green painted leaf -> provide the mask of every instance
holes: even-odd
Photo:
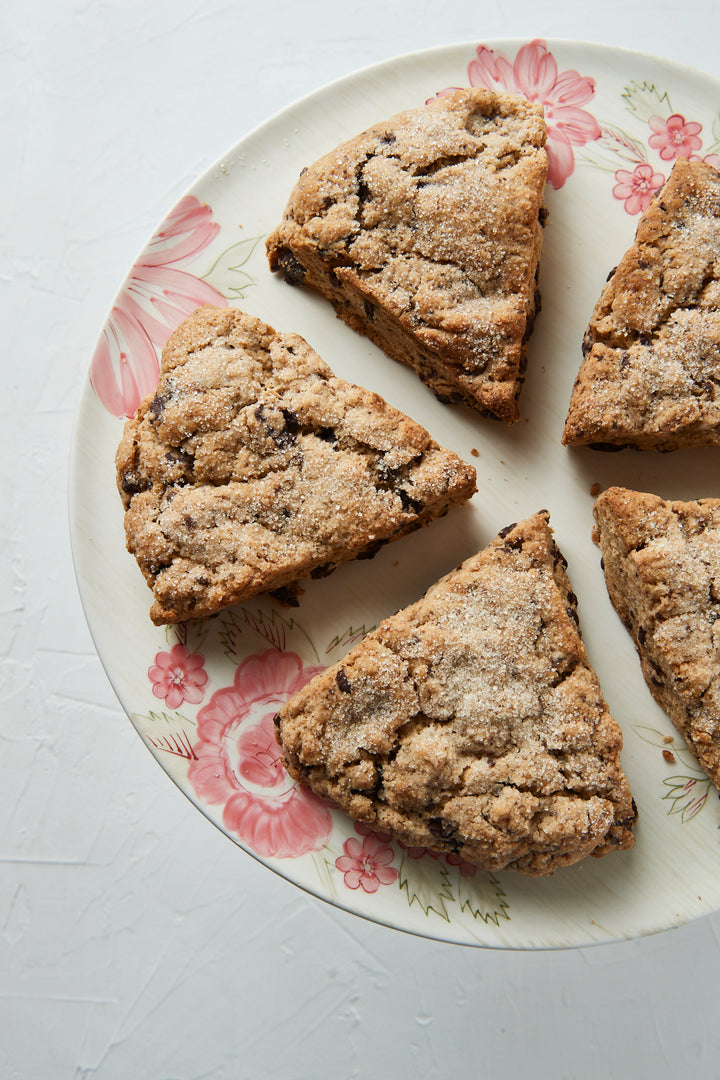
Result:
[[[351,647],[376,628],[374,624],[368,627],[363,624],[358,627],[351,626],[341,634],[333,637],[325,650],[326,655],[337,650],[344,650]]]
[[[646,81],[640,82],[634,80],[630,85],[626,86],[621,96],[626,103],[626,107],[641,121],[646,122],[653,116],[658,116],[664,119],[669,118],[673,113],[673,109],[668,93],[659,89],[655,84]]]
[[[239,299],[244,298],[247,289],[256,284],[256,279],[244,269],[263,237],[258,236],[245,239],[232,245],[220,254],[213,265],[203,278],[227,299]]]
[[[450,923],[447,904],[446,874],[433,859],[426,857],[419,859],[412,859],[403,854],[399,870],[398,885],[401,891],[405,891],[410,908],[415,902],[421,907],[425,915],[429,916],[431,912]]]
[[[509,904],[506,894],[497,878],[490,872],[478,872],[470,876],[463,875],[458,867],[453,867],[448,870],[447,884],[450,898],[458,903],[461,911],[468,912],[476,919],[499,926],[500,920],[510,921]]]

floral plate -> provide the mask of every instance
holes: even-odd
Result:
[[[535,41],[462,44],[398,58],[347,77],[291,106],[236,144],[173,208],[132,266],[103,328],[80,404],[72,457],[71,526],[79,588],[96,646],[120,700],[145,743],[176,784],[229,838],[290,881],[335,905],[391,927],[452,942],[507,948],[578,946],[627,938],[675,926],[720,907],[720,807],[714,790],[650,696],[629,638],[610,606],[592,534],[593,485],[620,484],[678,499],[720,495],[716,450],[702,449],[664,455],[567,450],[559,443],[586,322],[607,275],[632,240],[637,219],[679,156],[704,158],[720,166],[720,82],[650,56],[585,44]],[[623,763],[641,812],[635,848],[559,871],[549,880],[486,871],[401,844],[357,826],[288,780],[272,732],[272,715],[314,672],[333,662],[385,616],[416,599],[433,580],[490,541],[502,527],[547,506],[577,594],[586,646],[625,738]],[[302,333],[339,375],[378,391],[477,467],[479,492],[468,506],[381,551],[374,560],[345,564],[327,579],[307,582],[299,607],[290,610],[265,597],[231,608],[212,619],[174,628],[154,628],[147,615],[151,596],[126,546],[112,463],[124,420],[157,382],[159,352],[172,329],[202,303],[239,305],[278,328]],[[549,126],[550,183],[541,277],[543,308],[532,340],[519,424],[510,430],[437,400],[414,376],[337,320],[326,302],[271,275],[264,257],[264,238],[277,222],[300,168],[378,119],[467,83],[518,91],[544,104]]]

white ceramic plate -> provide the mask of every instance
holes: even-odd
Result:
[[[675,498],[720,496],[716,450],[696,450],[667,455],[566,450],[559,442],[586,322],[606,277],[633,238],[639,210],[669,171],[675,154],[715,155],[720,137],[720,82],[647,55],[576,43],[507,42],[463,44],[402,57],[347,77],[292,106],[243,139],[196,183],[143,250],[123,285],[103,330],[79,409],[70,475],[72,536],[80,591],[97,650],[121,701],[144,742],[183,792],[236,843],[298,886],[356,914],[405,931],[454,942],[508,948],[565,947],[623,939],[675,926],[720,907],[720,816],[717,795],[644,685],[631,641],[610,606],[592,536],[592,485],[621,484]],[[492,874],[415,851],[357,830],[347,818],[313,802],[282,774],[269,723],[279,704],[316,668],[335,661],[379,619],[416,599],[433,580],[490,541],[502,527],[547,506],[577,594],[586,646],[625,738],[623,762],[640,810],[636,847],[535,880],[512,872]],[[308,582],[299,609],[284,609],[268,599],[254,600],[197,625],[155,629],[147,616],[151,595],[124,544],[121,504],[115,488],[113,458],[124,420],[155,384],[159,347],[184,316],[204,301],[241,306],[280,329],[301,332],[339,375],[377,391],[477,467],[479,492],[469,506],[381,551],[374,560],[345,564],[327,579]],[[277,222],[300,169],[347,137],[401,109],[420,105],[440,90],[470,82],[521,90],[546,104],[552,166],[541,276],[543,307],[531,344],[519,424],[508,429],[460,407],[442,406],[418,380],[336,319],[326,302],[271,275],[262,241]]]

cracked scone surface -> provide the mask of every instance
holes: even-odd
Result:
[[[665,185],[655,196],[638,224],[635,241],[608,280],[588,326],[583,346],[585,357],[573,389],[563,439],[565,445],[593,445],[600,449],[626,447],[667,451],[694,445],[720,445],[720,174],[711,165],[680,158]]]
[[[380,346],[392,358],[410,365],[442,400],[461,402],[510,423],[518,418],[518,398],[526,362],[526,349],[539,301],[537,282],[544,216],[543,195],[547,171],[546,132],[543,109],[519,97],[477,88],[457,91],[371,127],[305,169],[289,199],[283,221],[266,241],[270,266],[293,284],[308,284],[330,300],[340,318]]]
[[[290,774],[340,806],[352,818],[388,832],[409,845],[455,853],[487,869],[514,868],[535,875],[549,874],[558,866],[631,845],[636,810],[620,763],[621,731],[609,713],[578,631],[576,605],[562,557],[552,538],[547,512],[503,530],[492,544],[431,587],[421,600],[385,621],[339,662],[314,678],[276,716],[276,728]]]
[[[667,712],[701,765],[720,790],[720,498],[685,502],[664,500],[653,494],[615,487],[604,492],[595,503],[596,539],[600,546],[608,591],[613,605],[634,640],[647,685],[660,706]]]
[[[475,489],[475,469],[433,441],[426,430],[373,393],[336,377],[301,336],[281,333],[238,309],[200,308],[171,336],[164,350],[158,387],[126,425],[116,458],[118,487],[124,504],[126,540],[155,596],[150,617],[159,624],[205,616],[256,594],[291,587],[300,577],[323,576],[343,560],[373,553],[380,544],[409,532],[470,498]]]

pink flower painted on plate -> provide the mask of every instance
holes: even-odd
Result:
[[[575,167],[573,146],[586,144],[601,137],[601,129],[594,117],[582,107],[595,95],[595,81],[572,70],[559,71],[557,62],[543,40],[536,39],[520,48],[513,63],[501,53],[480,44],[477,48],[477,58],[468,65],[469,84],[523,94],[529,101],[543,104],[548,132],[547,148],[549,166],[548,181],[556,190],[563,186]]]
[[[394,852],[391,846],[382,842],[376,835],[370,833],[361,840],[353,837],[346,840],[343,845],[344,855],[337,858],[335,862],[336,868],[343,873],[345,886],[353,891],[359,888],[369,894],[375,893],[381,885],[388,885],[394,883],[399,873],[390,865],[394,858]]]
[[[189,654],[185,646],[176,643],[169,652],[158,652],[155,657],[155,664],[148,669],[148,677],[153,684],[152,691],[156,697],[164,700],[168,708],[175,710],[185,701],[191,704],[200,704],[204,695],[204,687],[209,679],[204,669],[204,656],[198,653]]]
[[[673,160],[679,157],[691,158],[702,146],[702,141],[699,137],[699,133],[702,129],[702,125],[697,122],[687,122],[682,114],[674,114],[666,120],[657,116],[652,117],[647,121],[654,134],[649,137],[649,145],[654,149],[658,150],[661,158],[665,161]]]
[[[209,245],[221,228],[212,218],[212,210],[193,196],[185,196],[173,209],[134,265],[107,321],[93,356],[90,372],[91,385],[105,407],[114,417],[133,416],[143,398],[153,391],[157,383],[159,370],[158,354],[174,329],[198,307],[204,305],[227,306],[227,300],[210,285],[174,265],[189,259]]]
[[[665,178],[663,174],[654,172],[653,167],[645,162],[636,166],[633,172],[621,169],[615,172],[616,184],[613,189],[614,197],[624,202],[626,212],[631,215],[642,213],[647,209],[655,192],[664,184]]]
[[[304,667],[296,653],[271,649],[247,658],[238,665],[232,686],[216,691],[197,715],[198,742],[193,746],[198,759],[190,764],[188,776],[198,796],[210,804],[222,804],[222,820],[225,827],[238,836],[254,851],[264,857],[293,858],[322,848],[328,840],[332,826],[331,814],[326,804],[306,789],[295,784],[284,770],[274,732],[273,716],[290,696],[306,684],[322,667]]]

